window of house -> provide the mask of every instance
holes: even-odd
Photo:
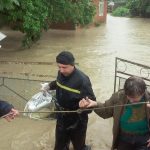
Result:
[[[99,5],[99,16],[104,16],[104,0],[100,0]]]

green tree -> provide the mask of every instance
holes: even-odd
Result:
[[[17,0],[1,0],[0,3],[0,11],[6,10],[4,9],[10,10],[15,8],[15,5],[18,5],[19,7],[19,1]]]
[[[146,17],[150,17],[150,0],[128,0],[127,5],[127,6],[129,9],[132,16],[139,16]]]
[[[25,0],[1,0],[0,3],[0,13],[6,18],[9,25],[13,27],[13,28],[22,32],[25,33],[25,37],[23,41],[24,45],[25,46],[29,47],[31,46],[33,42],[37,41],[40,37],[42,31],[47,29],[51,23],[63,22],[70,21],[77,25],[79,24],[84,25],[88,24],[93,21],[92,20],[95,13],[95,7],[92,1],[90,0],[79,0],[81,1],[75,0]]]

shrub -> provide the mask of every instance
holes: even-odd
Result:
[[[118,16],[122,17],[129,16],[129,9],[125,7],[119,7],[115,9],[112,13],[113,16]]]
[[[26,34],[25,35],[23,42],[24,47],[29,47],[41,37],[41,35],[42,31],[48,29],[50,23],[67,22],[69,21],[75,24],[79,24],[84,25],[88,24],[93,21],[93,17],[95,14],[95,8],[96,8],[92,1],[93,0],[79,0],[81,1],[75,0],[24,0],[0,0],[0,14],[4,15],[4,16],[8,21],[13,29],[18,30]]]

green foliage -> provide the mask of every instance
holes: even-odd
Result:
[[[0,0],[0,11],[3,11],[5,9],[10,10],[15,8],[15,5],[18,5],[19,7],[19,3],[18,0]]]
[[[129,9],[124,7],[119,7],[113,11],[112,14],[114,16],[118,16],[122,17],[129,16]]]
[[[146,9],[146,13],[149,14],[150,17],[150,6],[147,6]]]
[[[108,2],[112,2],[113,1],[115,3],[123,3],[127,1],[125,0],[108,0]]]
[[[131,15],[134,16],[135,16],[150,17],[149,9],[150,5],[150,0],[128,0],[127,6],[130,10]]]
[[[14,29],[18,30],[26,34],[25,35],[23,42],[24,46],[29,47],[31,46],[33,42],[37,41],[40,37],[43,30],[48,28],[50,24],[50,23],[67,22],[69,21],[74,23],[75,24],[79,24],[84,25],[88,24],[93,21],[92,20],[95,13],[95,7],[92,1],[90,0],[79,0],[81,1],[75,0],[25,0],[1,0],[0,3],[0,13],[4,15],[8,20],[11,26]]]
[[[70,0],[52,0],[54,1],[49,1],[49,12],[50,12],[49,16],[51,21],[56,23],[59,22],[63,22],[70,21],[74,23],[75,24],[80,24],[84,25],[89,23],[91,22],[93,17],[95,13],[95,8],[94,4],[90,2],[92,0],[84,0],[76,1],[74,0],[74,2]]]
[[[27,46],[31,44],[30,43],[37,41],[40,37],[42,30],[46,28],[46,20],[48,16],[48,9],[45,3],[45,6],[44,3],[45,1],[43,0],[24,0],[24,3],[22,3],[22,7],[24,11],[23,12],[24,14],[23,19],[23,23],[22,25],[23,29],[22,31],[26,33],[26,34],[23,44],[24,42],[24,46],[27,45]]]
[[[14,29],[19,30],[24,33],[25,33],[25,36],[23,42],[23,46],[31,47],[29,46],[31,46],[33,42],[37,41],[40,37],[40,36],[42,29],[44,29],[46,25],[46,21],[45,21],[48,15],[48,9],[46,4],[44,0],[20,0],[20,6],[15,8],[14,10],[9,12],[8,16],[9,20],[11,23],[11,25]]]
[[[0,0],[0,18],[3,18],[1,19],[0,20],[0,27],[8,23],[8,16],[7,15],[9,11],[13,11],[13,8],[14,10],[16,6],[19,6],[19,4],[18,0]]]

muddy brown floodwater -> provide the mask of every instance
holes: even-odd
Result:
[[[0,72],[1,76],[0,81],[0,98],[10,102],[21,111],[25,107],[26,101],[30,99],[32,95],[38,92],[40,88],[40,82],[29,81],[33,79],[38,79],[46,81],[51,81],[55,79],[57,72],[57,67],[55,63],[55,56],[62,50],[69,50],[74,53],[78,67],[86,73],[90,77],[97,100],[102,102],[109,98],[113,92],[115,64],[115,57],[119,57],[130,60],[150,66],[150,19],[134,18],[126,18],[112,17],[108,15],[107,23],[103,24],[98,27],[73,31],[50,30],[43,33],[42,37],[32,48],[24,50],[20,49],[21,41],[23,36],[20,32],[16,32],[6,28],[1,29],[0,31],[6,34],[7,38],[1,42],[2,46],[0,50],[0,61],[11,61],[11,63],[0,63]],[[0,126],[1,130],[0,135],[0,150],[53,150],[54,142],[55,124],[55,120],[33,120],[21,115],[11,123],[9,123],[2,119],[0,121]],[[105,120],[99,117],[95,113],[89,114],[89,121],[87,135],[87,143],[91,145],[93,150],[110,150],[112,138],[112,120],[110,119]],[[12,61],[35,62],[50,62],[49,65],[16,64]],[[34,76],[38,74],[50,75],[47,78]],[[23,98],[15,94],[12,90],[22,96]],[[15,78],[22,78],[27,80],[19,80]],[[26,73],[26,76],[21,75]]]

